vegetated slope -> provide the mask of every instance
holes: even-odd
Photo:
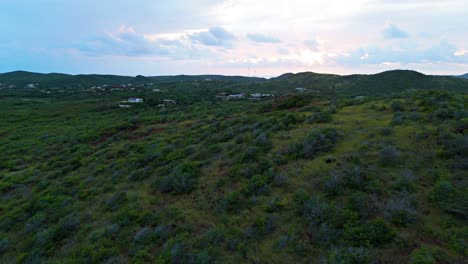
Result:
[[[234,76],[210,75],[196,75],[192,76],[188,75],[170,76],[163,76],[147,77],[139,75],[135,77],[127,76],[110,75],[88,74],[73,75],[54,73],[45,74],[22,71],[13,72],[0,74],[0,83],[5,83],[11,85],[24,85],[32,83],[38,83],[44,86],[60,86],[58,87],[74,85],[91,86],[109,84],[107,85],[134,84],[145,84],[161,82],[181,82],[204,81],[210,80],[213,81],[222,81],[243,83],[267,81],[263,78],[250,77]]]
[[[0,82],[3,83],[13,85],[22,85],[39,83],[44,86],[55,86],[59,87],[75,85],[81,85],[88,86],[108,84],[110,85],[125,84],[133,80],[133,77],[112,75],[100,75],[96,74],[84,75],[73,75],[54,73],[45,74],[22,71],[17,71],[13,72],[0,74]]]
[[[457,77],[465,79],[468,79],[468,73],[463,75],[457,76]]]
[[[371,75],[354,75],[344,76],[324,74],[320,74],[308,72],[284,75],[272,80],[273,85],[287,89],[292,89],[297,87],[301,87],[309,89],[313,92],[320,94],[334,95],[357,96],[361,95],[365,96],[380,95],[398,93],[412,89],[421,90],[438,89],[460,91],[464,91],[468,90],[468,81],[442,76],[431,76],[422,74],[418,72],[405,70],[394,70]]]
[[[468,185],[466,175],[468,149],[467,126],[467,94],[442,91],[413,92],[386,98],[331,100],[305,95],[278,97],[270,101],[205,101],[205,88],[193,87],[186,102],[159,107],[165,98],[187,98],[186,89],[170,89],[164,94],[134,91],[146,101],[127,109],[116,108],[117,101],[132,95],[131,91],[109,92],[105,95],[18,93],[0,97],[0,161],[0,263],[262,263],[272,262],[281,263],[462,263],[466,257]]]
[[[267,80],[265,78],[253,77],[235,76],[213,75],[177,75],[173,76],[158,76],[148,77],[149,79],[154,80],[160,82],[176,82],[199,81],[220,81],[237,82],[241,83],[252,82],[263,82]]]

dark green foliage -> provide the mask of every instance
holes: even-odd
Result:
[[[134,80],[142,83],[132,89],[87,91],[90,87],[77,88],[76,84],[64,84],[56,89],[47,85],[36,90],[0,89],[0,263],[243,263],[247,262],[302,263],[401,263],[412,262],[461,263],[466,254],[466,173],[467,163],[466,116],[466,93],[443,91],[416,91],[380,96],[398,91],[407,83],[407,88],[424,89],[429,87],[413,87],[407,81],[386,83],[397,75],[412,76],[423,83],[432,77],[403,72],[391,72],[376,76],[340,76],[303,73],[261,83],[232,82],[227,80],[164,82],[145,87],[147,78],[140,76]],[[214,96],[220,92],[237,93],[274,93],[274,99],[222,101]],[[146,102],[122,109],[116,105],[130,97],[142,97]],[[306,87],[306,92],[297,92],[294,87]],[[165,98],[176,100],[176,104],[164,102]],[[151,92],[154,87],[162,92]]]
[[[440,180],[442,181],[437,182],[433,189],[431,193],[431,198],[441,209],[451,213],[457,214],[462,216],[466,218],[468,217],[468,188],[458,188],[454,187],[451,183],[445,180]]]
[[[237,192],[231,192],[226,194],[224,198],[221,202],[219,206],[220,209],[224,211],[231,212],[237,212],[241,210],[243,206],[243,203],[241,193]]]
[[[5,252],[7,251],[10,246],[10,240],[7,238],[5,237],[0,239],[0,256]]]
[[[317,226],[324,222],[328,221],[332,213],[332,209],[329,205],[322,197],[315,196],[304,202],[303,206],[302,211],[303,216],[308,223],[313,226]]]
[[[400,153],[394,146],[390,145],[384,145],[381,150],[380,153],[380,160],[383,165],[391,166],[396,164],[399,160],[401,154]]]
[[[371,263],[370,253],[368,249],[364,247],[345,247],[341,248],[337,248],[332,250],[326,258],[322,258],[321,263],[334,264],[343,263],[356,264],[360,264]]]
[[[330,151],[335,145],[338,139],[338,133],[335,129],[331,128],[325,128],[323,129],[313,129],[303,141],[297,142],[289,146],[287,152],[291,157],[296,159],[300,158],[304,158],[306,159],[315,157],[318,154]]]
[[[160,179],[156,183],[156,185],[160,191],[165,192],[171,192],[175,194],[182,194],[191,192],[195,188],[199,174],[197,166],[193,163],[186,162],[179,165],[173,169],[170,176],[166,176]]]
[[[392,242],[395,236],[395,232],[384,219],[380,218],[376,218],[378,219],[371,220],[359,225],[353,227],[349,227],[344,230],[344,237],[346,241],[352,245],[357,246],[374,246],[378,247],[386,244]]]
[[[109,210],[115,211],[119,209],[122,205],[123,204],[128,200],[126,192],[119,192],[117,193],[116,193],[107,201],[106,206]]]
[[[332,116],[330,112],[326,111],[322,112],[318,112],[313,114],[308,118],[308,122],[311,123],[330,123],[332,120]]]
[[[388,201],[384,209],[384,216],[394,224],[398,226],[405,226],[415,221],[417,216],[417,212],[415,203],[414,198],[408,196],[404,194],[399,194],[398,196]]]
[[[255,194],[259,195],[264,194],[266,194],[269,190],[269,185],[270,179],[268,176],[264,175],[254,175],[248,182],[245,188],[245,192],[250,195]]]

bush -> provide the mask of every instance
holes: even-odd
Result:
[[[398,226],[406,226],[411,223],[415,221],[417,216],[417,212],[412,198],[405,195],[403,195],[390,200],[385,206],[384,216],[394,224]]]
[[[240,193],[238,192],[231,192],[226,194],[224,198],[221,202],[219,206],[220,209],[224,211],[231,212],[237,212],[241,210],[243,206],[242,198]]]
[[[393,111],[396,112],[403,112],[405,109],[404,103],[400,101],[393,101],[390,106]]]
[[[404,170],[404,171],[400,173],[397,179],[394,184],[394,186],[397,190],[407,192],[413,192],[415,189],[414,181],[415,183],[415,177],[412,171],[408,170]]]
[[[117,193],[116,193],[107,201],[106,206],[108,210],[114,211],[118,210],[123,203],[124,203],[128,200],[126,192],[119,192]]]
[[[242,158],[243,161],[252,161],[256,160],[256,159],[260,153],[260,149],[258,147],[254,146],[249,146],[244,154]]]
[[[323,112],[318,112],[313,114],[308,118],[308,122],[311,123],[330,123],[333,119],[331,113],[327,111]]]
[[[388,243],[393,241],[395,237],[396,233],[382,218],[377,218],[360,225],[348,227],[344,229],[344,237],[347,242],[348,243],[354,246],[381,246]]]
[[[394,146],[390,145],[386,145],[381,149],[380,154],[380,159],[382,164],[387,165],[393,165],[397,163],[399,159],[400,155],[400,153]]]
[[[268,176],[262,175],[254,175],[248,182],[246,187],[245,188],[245,192],[248,194],[265,194],[269,191],[268,185],[270,180]]]
[[[297,159],[300,158],[304,158],[308,159],[313,158],[318,154],[329,151],[334,147],[338,139],[338,132],[333,128],[314,128],[309,134],[303,141],[297,142],[289,146],[287,153],[293,158]]]
[[[3,254],[9,249],[10,245],[11,244],[9,239],[5,237],[5,238],[0,239],[0,256],[2,256],[2,254]]]
[[[342,181],[341,176],[337,173],[332,173],[324,180],[323,185],[325,192],[331,195],[335,195],[339,194],[342,190]]]
[[[172,230],[171,226],[163,224],[159,224],[154,230],[155,239],[159,242],[163,242],[170,238],[171,234],[172,234]]]
[[[348,208],[358,213],[361,218],[364,219],[368,217],[369,215],[373,210],[372,202],[371,201],[370,197],[366,193],[360,192],[356,192],[354,193],[353,193],[348,202]]]
[[[362,189],[365,187],[364,185],[367,177],[364,170],[359,166],[353,166],[353,167],[345,171],[345,181],[347,187],[358,189]]]
[[[289,180],[288,176],[283,173],[275,173],[272,180],[272,185],[278,187],[280,187],[288,184]]]
[[[434,264],[438,263],[432,252],[430,248],[424,246],[422,247],[414,250],[411,254],[409,263],[412,264]]]
[[[144,245],[150,243],[154,236],[154,234],[149,227],[144,227],[137,232],[134,237],[134,242],[135,244]]]
[[[331,251],[326,259],[322,259],[321,263],[325,263],[336,264],[340,263],[347,264],[363,264],[371,262],[369,251],[366,247],[346,247],[344,248],[336,248]]]
[[[467,188],[458,188],[454,187],[451,183],[445,180],[440,180],[435,186],[431,192],[431,200],[436,204],[443,210],[447,212],[455,214],[468,218],[468,192]]]
[[[176,194],[182,194],[191,192],[196,186],[199,174],[199,171],[195,164],[186,162],[174,168],[170,176],[165,176],[158,180],[155,184],[158,189],[162,192],[170,192]]]
[[[263,239],[262,238],[276,229],[276,225],[278,221],[277,217],[273,216],[269,216],[267,217],[263,217],[256,219],[254,223],[246,229],[246,237],[255,240]]]
[[[325,222],[330,219],[331,211],[330,207],[326,201],[316,195],[305,202],[303,208],[303,216],[309,224],[313,226],[317,226]]]
[[[80,224],[80,220],[78,216],[74,213],[72,213],[60,219],[58,223],[58,227],[57,234],[56,238],[65,238],[69,236],[71,234],[78,228]]]
[[[382,128],[380,131],[380,134],[383,136],[389,136],[393,134],[393,128],[389,127],[384,127],[386,128]]]

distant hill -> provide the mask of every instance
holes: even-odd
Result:
[[[290,92],[299,87],[306,88],[310,92],[322,95],[367,96],[398,93],[407,90],[414,89],[418,90],[437,89],[464,91],[468,91],[468,80],[446,76],[439,76],[425,75],[416,71],[404,70],[394,70],[370,75],[362,75],[358,74],[341,76],[341,75],[315,73],[311,72],[294,73],[288,73],[269,79],[254,77],[211,75],[187,75],[165,76],[137,76],[99,75],[95,74],[85,75],[72,75],[56,73],[45,74],[21,71],[0,74],[0,83],[13,84],[20,87],[30,83],[38,83],[42,85],[60,87],[105,85],[136,84],[190,82],[217,81],[242,84],[237,87],[237,92],[255,91],[261,91]],[[463,75],[463,78],[468,78],[468,75]]]
[[[85,75],[72,75],[56,73],[43,74],[24,71],[16,71],[12,72],[0,74],[0,83],[10,84],[15,85],[25,85],[31,83],[38,83],[43,85],[52,86],[59,86],[82,85],[86,86],[91,85],[101,85],[105,84],[114,85],[128,83],[134,79],[134,77],[111,75],[99,75],[95,74]]]
[[[212,75],[188,75],[166,76],[157,76],[147,77],[140,75],[135,77],[129,76],[108,75],[88,74],[73,75],[54,73],[45,74],[22,71],[15,71],[13,72],[0,74],[0,83],[3,83],[15,85],[24,85],[32,83],[39,83],[43,85],[56,86],[82,85],[87,86],[108,84],[109,85],[130,84],[142,84],[164,82],[182,82],[205,81],[224,81],[244,83],[253,82],[262,82],[268,80],[264,78],[252,77],[234,76]]]
[[[261,86],[269,85],[275,87],[279,90],[283,89],[293,89],[297,87],[307,88],[310,92],[314,92],[326,95],[332,95],[336,94],[352,96],[363,95],[369,96],[374,95],[398,93],[406,90],[415,89],[419,90],[438,89],[464,91],[468,91],[468,81],[445,76],[437,76],[425,75],[416,71],[404,70],[394,70],[370,75],[358,75],[360,74],[342,76],[329,74],[321,74],[309,72],[282,75],[276,78],[272,78],[270,82],[261,84]]]
[[[457,77],[465,79],[468,79],[468,73],[463,75],[457,76]]]
[[[248,82],[263,82],[268,80],[264,78],[254,77],[235,76],[213,75],[177,75],[175,76],[156,76],[148,77],[149,79],[154,80],[160,82],[185,82],[190,81],[188,82],[195,81],[222,81],[239,82],[243,83]]]

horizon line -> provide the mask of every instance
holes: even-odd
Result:
[[[217,74],[213,73],[195,74],[186,73],[174,74],[148,75],[139,74],[135,75],[131,75],[110,73],[78,73],[52,72],[41,72],[22,70],[16,70],[4,72],[0,72],[0,75],[8,74],[17,72],[21,72],[39,74],[61,74],[73,76],[86,75],[109,75],[127,77],[135,77],[139,76],[148,77],[162,77],[169,76],[167,77],[182,76],[217,76],[234,77],[257,78],[269,79],[281,76],[287,74],[313,73],[317,74],[328,75],[348,76],[355,75],[374,75],[383,73],[387,72],[398,71],[407,71],[416,72],[428,76],[462,76],[468,74],[468,73],[456,74],[446,75],[448,74],[427,74],[423,72],[415,70],[409,69],[398,68],[384,71],[380,71],[372,73],[359,73],[343,74],[324,72],[305,71],[301,71],[293,72],[295,71],[285,72],[279,75],[269,76],[259,76],[235,75]]]

